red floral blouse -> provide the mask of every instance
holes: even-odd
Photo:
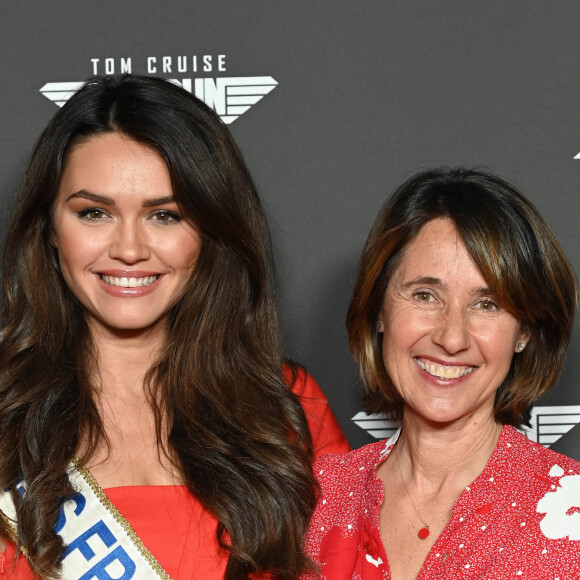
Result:
[[[451,519],[426,558],[416,580],[493,580],[580,580],[580,463],[533,442],[511,427],[505,426],[490,460],[481,474],[462,492],[453,508]],[[389,454],[397,438],[397,434],[386,442],[374,443],[349,453],[328,455],[317,460],[314,467],[321,489],[318,505],[306,539],[307,552],[320,568],[321,574],[306,574],[303,579],[345,580],[349,579],[390,580],[389,565],[379,532],[379,508],[383,500],[383,486],[374,470]]]

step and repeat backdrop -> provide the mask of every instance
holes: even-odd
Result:
[[[3,232],[27,155],[43,126],[81,81],[94,74],[150,74],[172,79],[213,106],[235,134],[257,183],[270,220],[277,259],[281,316],[287,354],[304,365],[320,383],[353,447],[387,435],[392,427],[381,418],[362,413],[358,375],[348,350],[344,319],[363,242],[377,211],[394,188],[416,170],[439,165],[483,166],[512,180],[537,204],[579,272],[580,266],[580,3],[527,0],[501,2],[408,0],[291,2],[202,0],[184,2],[145,0],[53,0],[49,3],[25,1],[0,3],[0,188]],[[557,388],[537,402],[528,436],[580,460],[580,329],[577,321],[565,369]]]

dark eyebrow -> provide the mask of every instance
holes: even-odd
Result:
[[[443,281],[437,278],[433,277],[426,276],[424,277],[418,277],[408,282],[403,285],[404,288],[410,288],[417,285],[421,285],[436,286],[446,288],[447,286]],[[489,287],[481,287],[472,290],[471,294],[476,295],[482,295],[495,296],[496,293]]]
[[[94,193],[83,189],[71,194],[66,200],[66,202],[75,198],[82,198],[104,205],[110,206],[112,207],[116,205],[115,201],[112,198]],[[151,207],[173,203],[175,203],[175,200],[173,196],[166,196],[162,197],[148,199],[143,203],[143,207]]]
[[[168,204],[175,203],[175,198],[172,196],[166,196],[164,197],[148,199],[143,203],[143,207],[151,207],[155,206]]]
[[[440,279],[432,277],[426,276],[424,277],[418,277],[408,282],[403,285],[404,288],[409,288],[416,285],[427,285],[445,287],[447,286]]]
[[[116,205],[113,199],[105,196],[93,193],[83,189],[76,192],[67,197],[66,202],[76,198],[82,198],[99,203],[105,205],[112,206]]]

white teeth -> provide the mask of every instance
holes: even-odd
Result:
[[[102,275],[101,278],[104,282],[110,285],[119,287],[132,288],[146,286],[150,285],[158,279],[158,275],[138,278],[132,277],[117,277]]]
[[[474,367],[450,366],[439,365],[431,363],[426,363],[417,357],[416,360],[417,364],[424,370],[431,375],[439,378],[448,379],[455,379],[466,375],[473,371]]]

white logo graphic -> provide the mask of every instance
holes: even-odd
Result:
[[[225,123],[230,124],[249,109],[277,86],[277,81],[270,76],[259,76],[255,77],[235,77],[201,78],[167,79],[193,93],[216,111]],[[40,90],[43,95],[60,107],[82,86],[83,82],[51,82],[44,85]]]
[[[557,489],[546,493],[537,505],[537,512],[546,514],[540,523],[540,528],[545,536],[552,539],[560,539],[568,537],[572,540],[580,540],[580,475],[561,476],[565,473],[560,466],[554,465],[549,473],[551,477],[560,477]]]
[[[400,425],[400,423],[388,421],[382,413],[370,415],[364,412],[358,412],[351,420],[358,426],[369,433],[373,437],[377,439],[389,439],[396,431]]]
[[[531,417],[531,428],[523,427],[522,432],[530,439],[548,447],[554,443],[573,428],[580,423],[580,405],[569,405],[567,406],[540,406],[532,408]],[[362,411],[351,418],[355,424],[363,429],[376,439],[387,439],[393,435],[400,424],[386,419],[383,414],[368,415]]]
[[[533,408],[531,414],[531,428],[522,427],[522,431],[529,438],[547,447],[554,443],[573,428],[580,422],[580,405],[568,405],[566,406],[538,406]]]

